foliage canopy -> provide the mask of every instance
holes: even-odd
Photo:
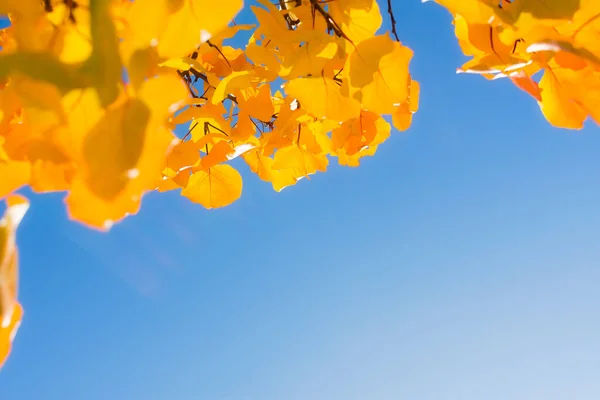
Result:
[[[328,167],[331,156],[341,165],[357,167],[362,157],[371,156],[391,134],[391,124],[401,132],[409,128],[419,104],[419,85],[408,72],[413,52],[398,40],[391,0],[386,1],[393,31],[380,34],[383,5],[372,0],[258,0],[249,6],[257,22],[253,25],[235,24],[234,18],[245,4],[238,0],[197,0],[0,0],[0,14],[10,18],[10,26],[0,31],[0,199],[5,198],[7,206],[0,233],[0,367],[8,354],[23,311],[17,299],[17,255],[15,231],[27,208],[27,200],[13,193],[26,185],[38,193],[66,191],[65,202],[70,218],[102,231],[139,210],[143,195],[150,191],[181,190],[181,195],[209,209],[227,206],[242,196],[242,175],[228,162],[240,157],[254,174],[278,191]],[[463,53],[473,58],[458,70],[492,79],[507,78],[537,101],[545,118],[556,127],[581,129],[588,116],[600,123],[600,1],[588,0],[436,0],[452,13],[455,33]],[[250,38],[243,48],[232,47],[230,39],[244,30]],[[173,131],[184,124],[188,133],[178,138]]]

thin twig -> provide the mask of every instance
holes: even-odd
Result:
[[[259,127],[252,118],[252,117],[249,116],[249,118],[252,123],[261,134],[261,136],[264,132],[263,130],[259,128]]]
[[[392,27],[392,32],[396,40],[396,41],[400,42],[396,29],[396,22],[392,8],[391,0],[387,0],[387,3],[388,13],[390,16],[391,23]]]
[[[186,134],[181,140],[182,143],[187,137],[191,135],[191,133],[193,130],[198,124],[198,122],[195,122],[195,123],[189,130]]]
[[[238,103],[237,99],[234,95],[230,94],[228,94],[226,98],[227,99],[228,99],[237,105]]]
[[[232,67],[229,61],[225,55],[223,53],[220,48],[212,43],[208,40],[207,39],[207,44],[211,47],[217,50],[217,51],[222,57],[230,68],[232,68]]]
[[[310,0],[311,5],[318,12],[322,15],[325,20],[331,27],[336,35],[343,38],[347,40],[353,44],[352,40],[344,33],[339,25],[321,5],[318,0]]]

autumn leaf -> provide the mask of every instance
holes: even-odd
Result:
[[[410,79],[409,64],[413,54],[411,50],[399,43],[394,41],[388,35],[379,35],[365,40],[359,44],[349,58],[345,66],[351,96],[362,104],[362,108],[376,113],[385,114],[393,113],[396,105],[407,100],[409,93],[408,84]]]
[[[0,55],[0,79],[8,77],[15,73],[20,73],[37,80],[51,83],[61,90],[66,91],[77,88],[82,88],[90,85],[90,79],[73,66],[62,63],[48,54],[40,53],[19,52],[19,53]]]
[[[206,41],[226,28],[228,24],[242,8],[244,0],[219,0],[219,6],[215,7],[214,0],[168,0],[168,18],[166,22],[165,29],[158,37],[158,53],[165,58],[172,58],[181,57],[194,51],[197,45]]]
[[[541,90],[541,100],[539,104],[544,116],[555,126],[563,128],[576,129],[582,128],[587,115],[579,104],[574,99],[570,97],[569,93],[561,83],[561,79],[560,71],[548,68],[539,82],[539,87]]]
[[[506,22],[512,25],[517,24],[520,20],[525,18],[537,20],[570,20],[579,9],[579,0],[574,1],[556,0],[514,0],[516,1],[506,2],[501,8],[497,7],[494,8],[495,13]]]
[[[229,165],[225,164],[221,164],[212,167],[205,171],[201,169],[190,176],[187,187],[182,190],[181,194],[196,203],[198,203],[208,209],[224,207],[232,203],[240,197],[242,192],[242,178],[238,171]]]
[[[312,153],[297,145],[291,145],[280,149],[275,152],[272,168],[276,170],[291,170],[294,177],[299,178],[305,177],[314,174],[318,171],[324,172],[327,170],[328,160],[325,155],[319,155]]]
[[[453,0],[435,0],[453,14],[456,36],[463,54],[473,57],[456,71],[480,75],[490,80],[509,78],[513,84],[533,97],[538,103],[543,114],[552,126],[570,129],[582,129],[588,116],[599,122],[600,118],[598,107],[600,96],[597,73],[600,69],[600,47],[597,39],[600,32],[600,3],[593,0],[503,0],[499,2],[494,0],[457,1]],[[539,82],[533,77],[541,71],[543,75]]]
[[[255,150],[243,155],[243,158],[250,168],[252,172],[256,174],[263,180],[271,183],[275,191],[279,192],[285,188],[296,184],[297,180],[294,169],[283,169],[279,170],[273,168],[274,158],[264,156],[259,150]]]
[[[331,78],[321,77],[312,77],[308,78],[299,78],[292,80],[286,84],[285,89],[286,93],[299,101],[301,106],[314,116],[318,118],[326,118],[341,122],[353,118],[359,114],[360,110],[360,103],[344,94],[341,87]]]
[[[249,87],[242,91],[242,95],[238,100],[240,109],[250,117],[263,121],[269,121],[274,113],[274,109],[271,97],[271,91],[269,85],[263,85],[256,89]]]
[[[93,81],[101,102],[104,107],[108,106],[115,101],[119,94],[119,87],[122,71],[120,55],[118,45],[118,39],[114,22],[111,16],[111,0],[90,0],[91,25],[92,47],[92,53],[90,57],[83,66],[83,70],[92,76]]]
[[[135,0],[127,12],[128,20],[128,33],[127,38],[130,42],[130,46],[136,48],[144,48],[157,44],[155,43],[168,26],[168,16],[170,9],[170,5],[175,2],[168,0]]]
[[[331,4],[331,15],[334,20],[338,22],[342,30],[353,42],[358,43],[373,36],[381,26],[382,22],[382,17],[376,0],[337,0]]]
[[[252,78],[250,71],[240,71],[238,72],[234,72],[227,76],[227,77],[220,81],[219,85],[215,89],[215,91],[211,100],[213,104],[217,104],[226,98],[229,94],[233,94],[233,92],[246,87],[249,86]]]
[[[150,112],[149,108],[140,99],[131,99],[119,107],[109,110],[94,128],[89,132],[84,143],[83,154],[85,164],[87,168],[86,181],[89,188],[93,194],[105,200],[110,200],[117,196],[124,188],[132,177],[138,176],[135,170],[143,149]]]
[[[516,74],[510,75],[510,79],[515,86],[528,93],[538,101],[542,101],[540,89],[538,83],[534,81],[531,77],[520,71],[521,72]]]
[[[138,98],[128,98],[120,106],[109,109],[97,123],[90,128],[82,143],[81,168],[65,201],[68,207],[70,217],[101,230],[106,230],[126,216],[137,213],[144,192],[155,188],[165,165],[169,149],[175,138],[167,124],[169,116],[174,112],[173,106],[185,99],[186,92],[182,82],[174,75],[162,75],[145,82],[140,89]],[[86,132],[85,121],[79,121],[82,125],[81,129]]]
[[[207,170],[223,162],[228,160],[228,155],[233,153],[233,147],[225,140],[221,140],[216,143],[211,147],[209,152],[200,160],[200,165],[202,169]]]

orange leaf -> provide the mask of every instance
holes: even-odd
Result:
[[[528,93],[538,101],[542,101],[540,89],[537,82],[536,82],[529,76],[523,73],[519,73],[509,76],[509,77],[513,84],[522,90]]]

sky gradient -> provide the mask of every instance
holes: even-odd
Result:
[[[394,5],[400,39],[416,52],[410,70],[421,85],[421,106],[408,133],[396,133],[356,169],[332,165],[327,173],[316,175],[278,193],[243,167],[244,187],[241,199],[227,208],[208,211],[173,192],[145,196],[141,211],[104,235],[67,220],[61,194],[35,196],[18,234],[21,257],[20,298],[26,312],[10,358],[0,374],[1,400],[507,400],[594,400],[600,398],[600,244],[600,129],[591,123],[579,133],[550,127],[533,99],[504,80],[490,82],[481,77],[454,74],[464,60],[454,36],[450,15],[438,5],[411,0],[395,0]]]

